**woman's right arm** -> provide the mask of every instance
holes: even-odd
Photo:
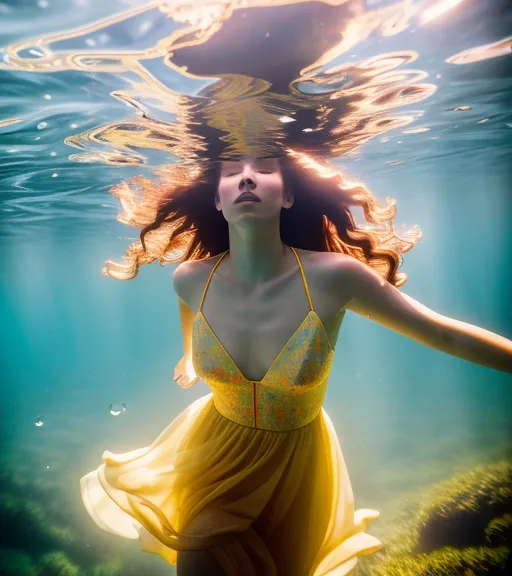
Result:
[[[174,375],[174,379],[176,383],[184,388],[192,387],[198,379],[192,364],[192,330],[194,318],[194,314],[191,308],[190,298],[193,279],[190,268],[190,263],[185,262],[179,265],[173,273],[173,285],[178,300],[184,352],[183,356],[175,368]]]

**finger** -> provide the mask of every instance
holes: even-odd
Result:
[[[186,388],[188,383],[188,378],[185,376],[187,375],[183,375],[178,379],[178,383],[182,388]]]
[[[185,387],[189,388],[195,385],[198,380],[198,378],[196,378],[192,380],[187,384],[187,386]]]
[[[189,378],[185,376],[184,378],[180,379],[179,385],[183,388],[187,388],[191,386],[191,383]]]

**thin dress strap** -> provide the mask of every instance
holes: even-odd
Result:
[[[205,298],[208,287],[215,270],[229,250],[228,250],[223,253],[222,254],[213,267],[210,273],[204,289],[203,292],[199,308],[198,313],[202,310],[202,306]]]
[[[291,246],[289,246],[295,255],[296,258],[299,266],[303,281],[305,289],[308,299],[311,311],[314,311],[314,309],[311,297],[304,270],[298,254],[296,250]]]

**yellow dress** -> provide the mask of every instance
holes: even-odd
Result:
[[[229,576],[343,576],[357,565],[358,555],[371,554],[383,546],[379,540],[365,532],[368,522],[379,517],[379,512],[369,509],[355,509],[351,484],[335,430],[326,412],[322,406],[334,353],[323,324],[314,310],[304,271],[296,250],[290,247],[297,259],[310,305],[309,313],[281,351],[261,381],[246,379],[214,333],[201,311],[206,292],[214,271],[226,253],[221,255],[210,273],[193,326],[193,362],[196,374],[208,384],[212,392],[196,400],[172,421],[150,446],[121,454],[105,451],[100,467],[81,478],[81,494],[86,508],[93,519],[103,529],[128,538],[139,538],[142,550],[159,554],[171,565],[176,565],[177,551],[209,549]]]

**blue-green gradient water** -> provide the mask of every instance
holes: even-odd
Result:
[[[100,275],[105,259],[120,261],[128,245],[138,238],[139,230],[117,222],[118,200],[107,193],[111,186],[138,174],[150,177],[154,166],[172,161],[160,150],[140,150],[147,162],[125,166],[69,159],[79,151],[63,142],[67,137],[113,121],[134,118],[136,110],[110,94],[125,82],[117,74],[80,71],[36,72],[11,68],[6,47],[43,34],[72,29],[145,3],[133,1],[0,0],[0,78],[1,440],[2,574],[47,574],[96,576],[176,573],[159,557],[141,552],[137,541],[126,540],[100,530],[89,517],[80,499],[79,478],[100,464],[102,451],[122,452],[148,445],[189,404],[211,390],[202,382],[185,391],[172,382],[174,367],[183,354],[177,301],[172,286],[173,266],[146,265],[133,281],[117,281]],[[410,279],[401,290],[437,312],[512,338],[510,267],[511,250],[512,62],[510,53],[458,66],[445,61],[463,50],[503,40],[511,31],[512,11],[505,1],[467,0],[424,26],[412,25],[388,37],[374,32],[339,58],[348,62],[387,52],[413,50],[420,54],[413,67],[425,70],[438,89],[429,98],[398,110],[417,119],[406,128],[426,127],[428,131],[406,134],[403,127],[367,141],[357,154],[338,157],[334,164],[366,183],[378,199],[397,198],[397,224],[419,225],[424,237],[404,258],[403,268]],[[341,330],[324,408],[334,423],[351,477],[357,507],[379,509],[381,516],[368,531],[386,542],[399,525],[407,499],[420,497],[438,482],[478,466],[511,460],[512,380],[510,374],[479,366],[428,348],[349,312]],[[160,36],[169,19],[153,12],[92,39],[105,48],[143,49]],[[173,90],[192,93],[197,84],[169,75]],[[110,405],[122,403],[127,410],[114,417]]]

